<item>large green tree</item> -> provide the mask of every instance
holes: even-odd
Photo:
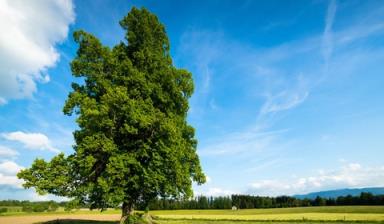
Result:
[[[165,29],[156,16],[145,9],[133,8],[120,22],[121,27],[126,31],[125,40],[111,48],[105,46],[94,36],[83,31],[74,32],[74,39],[79,45],[76,56],[71,63],[71,69],[74,76],[80,78],[79,83],[74,83],[63,110],[66,115],[76,115],[79,130],[74,131],[74,153],[68,156],[61,153],[48,162],[37,158],[30,168],[22,170],[17,176],[25,180],[24,187],[28,188],[33,187],[41,194],[48,193],[71,198],[81,203],[90,203],[92,208],[104,208],[122,205],[122,223],[133,211],[136,202],[147,203],[152,199],[158,197],[192,197],[192,181],[200,184],[205,182],[205,177],[202,171],[196,149],[197,142],[194,136],[194,128],[187,123],[188,100],[192,95],[194,87],[191,73],[186,70],[175,68],[171,59],[169,42]]]

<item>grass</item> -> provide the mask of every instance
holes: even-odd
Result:
[[[355,222],[335,221],[320,221],[322,222],[316,221],[279,221],[275,222],[267,221],[236,221],[235,224],[353,224],[361,223],[368,224],[380,224],[384,223],[384,222]],[[235,221],[216,220],[160,220],[156,222],[159,224],[231,224]],[[41,223],[39,224],[118,224],[118,221],[101,221],[81,220],[57,220]]]
[[[159,219],[173,220],[171,219],[180,220],[217,220],[240,221],[303,221],[301,220],[326,221],[384,221],[384,216],[379,214],[358,214],[336,213],[298,213],[296,214],[283,214],[261,215],[248,215],[244,216],[228,215],[159,215]]]
[[[173,216],[177,217],[182,216],[213,216],[211,217],[220,216],[238,216],[261,215],[272,215],[301,214],[316,213],[345,214],[348,216],[351,214],[380,214],[384,216],[384,206],[326,206],[322,207],[309,207],[287,208],[258,209],[243,209],[235,211],[229,210],[158,210],[150,211],[151,214],[157,216],[166,216],[164,217]],[[44,212],[40,213],[28,212],[18,212],[22,210],[18,207],[13,210],[15,211],[0,214],[0,216],[3,215],[7,216],[12,215],[37,215],[42,214],[46,215],[67,214],[100,214],[99,210],[95,210],[91,211],[87,209],[82,209],[74,211],[68,212],[63,210],[63,208],[59,208],[58,211],[52,212]],[[122,210],[116,209],[108,209],[108,210],[101,212],[101,214],[120,214]]]
[[[369,224],[378,223],[384,223],[384,206],[335,206],[331,207],[317,207],[295,208],[259,209],[245,209],[236,211],[228,210],[172,210],[150,211],[150,214],[156,216],[159,224],[228,224],[232,223],[241,224],[265,224],[269,223],[278,224],[290,223],[288,224],[305,223],[309,224],[322,223],[342,224],[351,223],[365,223]],[[116,221],[91,221],[91,219],[96,220],[118,220],[120,216],[120,210],[110,209],[104,212],[84,210],[80,210],[72,212],[59,211],[55,212],[33,213],[17,213],[7,214],[8,217],[29,219],[44,216],[48,217],[45,221],[61,217],[61,221],[42,222],[46,224],[116,224]],[[74,218],[79,220],[65,220],[70,218]],[[0,223],[2,223],[2,219],[0,216]]]
[[[195,220],[199,219],[206,220],[226,220],[237,221],[241,220],[246,221],[254,220],[265,221],[282,221],[286,220],[293,221],[312,220],[323,221],[323,220],[332,221],[384,221],[384,206],[334,206],[332,207],[317,207],[295,208],[260,209],[247,209],[235,211],[229,210],[193,210],[161,211],[153,211],[150,213],[162,219],[171,220]]]
[[[236,211],[230,210],[169,210],[151,211],[151,214],[197,214],[220,215],[228,215],[232,214],[239,215],[269,214],[281,214],[304,213],[379,213],[384,214],[384,206],[324,206],[322,207],[308,207],[286,208],[282,208],[260,209],[248,209],[234,210]]]
[[[53,220],[55,221],[51,221],[40,223],[41,224],[117,224],[120,222],[114,221],[103,221],[85,220]]]
[[[313,221],[288,221],[290,222],[284,221],[285,222],[279,221],[272,221],[274,222],[268,221],[235,221],[236,224],[350,224],[354,223],[375,224],[380,224],[384,223],[384,222],[352,222],[336,221],[338,222],[332,221],[323,221],[319,222]],[[235,222],[233,221],[225,221],[221,220],[217,221],[211,220],[169,220],[165,221],[161,221],[160,224],[232,224]]]

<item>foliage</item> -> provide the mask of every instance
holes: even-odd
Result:
[[[213,197],[199,196],[192,199],[185,200],[165,199],[156,199],[151,201],[148,206],[150,210],[167,210],[188,209],[231,209],[232,205],[231,197],[223,197],[221,196],[217,197]],[[144,205],[139,203],[138,208],[140,209],[144,209]]]
[[[188,200],[179,200],[159,198],[152,200],[149,204],[149,210],[166,210],[189,209],[231,209],[233,205],[240,209],[265,208],[276,208],[297,207],[320,206],[328,206],[359,205],[384,205],[384,195],[373,195],[370,193],[363,192],[358,196],[341,196],[337,198],[324,198],[318,197],[312,200],[308,199],[300,199],[288,196],[269,197],[246,195],[233,195],[230,197],[211,197],[201,196]],[[143,204],[139,204],[137,208],[142,209],[145,208]]]
[[[48,162],[37,158],[30,168],[21,171],[17,176],[25,180],[24,188],[34,187],[41,194],[49,193],[74,198],[77,203],[90,204],[90,208],[100,208],[115,207],[123,203],[123,208],[130,212],[135,204],[139,202],[146,203],[155,197],[188,198],[192,196],[192,180],[200,184],[206,181],[201,169],[196,149],[197,142],[194,136],[194,129],[187,123],[188,101],[193,92],[192,74],[185,70],[175,68],[169,52],[170,46],[164,27],[155,16],[145,9],[132,8],[131,12],[119,22],[126,33],[126,42],[122,42],[111,48],[105,46],[94,36],[84,31],[74,32],[74,39],[80,46],[70,66],[74,76],[80,78],[80,82],[72,84],[73,91],[69,95],[63,110],[66,115],[76,114],[79,129],[74,132],[75,143],[74,153],[68,156],[61,153]]]

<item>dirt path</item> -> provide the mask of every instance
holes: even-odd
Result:
[[[62,219],[66,219],[87,220],[110,221],[117,221],[120,219],[121,215],[117,214],[58,214],[56,215],[39,215],[33,216],[35,215],[19,216],[6,216],[0,217],[0,224],[30,224],[49,221],[53,220]]]

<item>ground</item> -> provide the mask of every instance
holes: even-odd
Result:
[[[384,223],[384,206],[339,206],[335,207],[319,207],[297,208],[265,209],[246,209],[237,211],[227,210],[185,210],[151,211],[150,214],[157,217],[158,224],[228,224],[232,223],[241,224],[263,224],[267,223],[280,224],[290,224],[305,223],[309,224],[320,223],[325,224],[330,223],[334,224],[359,223]],[[0,224],[30,224],[34,223],[53,224],[117,224],[120,217],[120,210],[111,210],[101,213],[97,211],[89,211],[81,210],[75,212],[35,213],[9,213],[0,216]]]

